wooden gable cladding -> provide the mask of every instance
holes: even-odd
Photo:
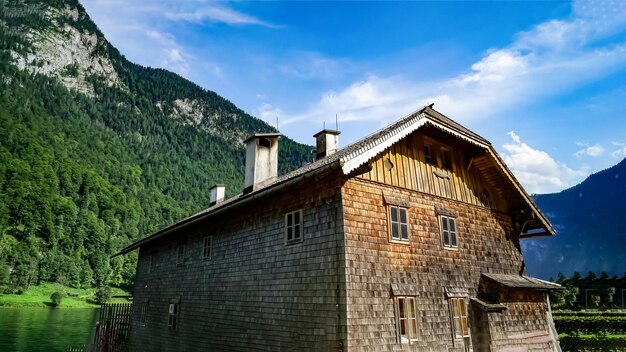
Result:
[[[474,167],[469,162],[474,160],[466,155],[482,153],[477,147],[449,136],[443,136],[443,133],[435,133],[427,127],[413,133],[376,156],[371,162],[371,169],[358,176],[364,179],[430,194],[475,205],[487,207],[502,211],[507,211],[509,202],[503,197],[506,193],[496,186],[504,187],[507,183],[501,180],[494,181],[485,177],[492,174],[484,175],[481,168]],[[424,150],[424,145],[430,146],[433,162],[427,162]],[[451,159],[448,168],[442,160],[443,152]]]

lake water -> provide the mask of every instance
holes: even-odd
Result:
[[[85,308],[6,308],[0,307],[0,352],[16,352],[20,351],[29,352],[53,352],[58,351],[65,352],[68,346],[76,346],[82,344],[89,345],[93,336],[94,328],[99,315],[99,309]]]

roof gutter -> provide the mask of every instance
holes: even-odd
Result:
[[[269,193],[283,189],[308,178],[317,176],[324,172],[329,170],[340,169],[343,163],[338,160],[329,164],[320,167],[312,171],[262,189],[256,192],[249,193],[230,203],[224,205],[212,211],[195,215],[183,220],[129,245],[110,257],[113,258],[125,254],[146,244],[161,238],[181,228],[195,224],[209,217],[228,211],[232,208],[238,207],[251,201],[265,196]]]

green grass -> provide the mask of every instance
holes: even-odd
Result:
[[[0,306],[13,307],[48,307],[51,301],[50,296],[57,291],[64,294],[59,308],[91,308],[100,306],[93,301],[96,288],[82,289],[71,288],[57,283],[46,283],[40,285],[31,287],[21,294],[0,294]],[[112,295],[129,295],[128,293],[118,288],[112,288]],[[116,298],[108,302],[110,303],[129,303],[126,299]]]

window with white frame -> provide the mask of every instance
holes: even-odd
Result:
[[[467,308],[466,302],[464,298],[458,297],[460,298],[451,298],[450,301],[452,313],[453,331],[455,338],[462,338],[469,337],[469,330]]]
[[[443,244],[445,248],[458,248],[457,241],[457,236],[456,219],[452,217],[446,216],[440,216],[440,220],[441,232]]]
[[[409,241],[408,213],[407,208],[391,205],[389,206],[390,216],[390,232],[391,240],[396,241]]]
[[[285,214],[285,237],[287,243],[302,242],[302,210],[298,210]]]
[[[417,340],[417,325],[416,308],[415,297],[396,297],[396,320],[398,341],[402,344],[409,344],[412,342]]]
[[[178,331],[178,326],[179,304],[177,303],[170,303],[169,305],[168,314],[169,312],[168,321],[168,329],[172,331]]]
[[[185,264],[186,246],[185,244],[180,244],[178,245],[177,254],[177,260],[176,262],[178,266],[181,266]]]
[[[211,236],[207,236],[203,238],[203,249],[202,256],[203,260],[209,260],[211,259],[212,245],[212,241],[213,237]]]

